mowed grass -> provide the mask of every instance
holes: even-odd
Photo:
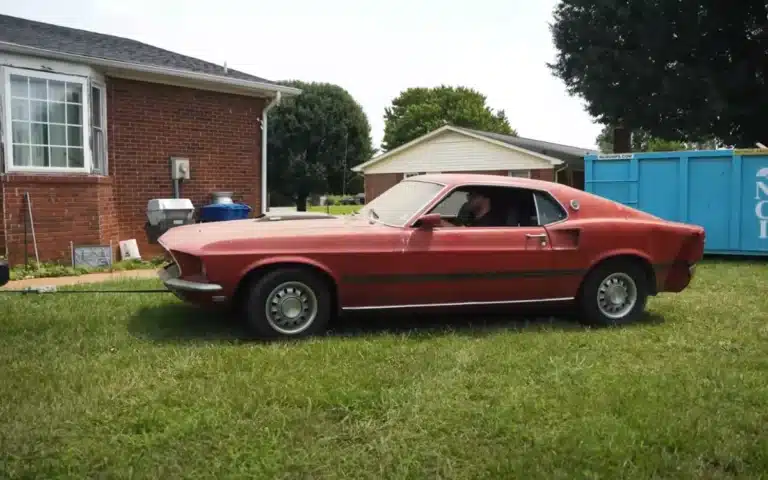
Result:
[[[329,213],[333,215],[343,215],[355,213],[363,207],[362,205],[332,205],[328,206],[311,206],[307,209],[310,211]]]
[[[607,478],[762,478],[768,469],[768,266],[714,260],[701,266],[692,287],[684,293],[651,299],[649,319],[632,327],[589,330],[565,320],[519,318],[505,313],[445,318],[361,317],[342,321],[332,335],[301,342],[267,344],[245,341],[241,329],[223,319],[185,306],[167,294],[0,296],[0,477],[5,478],[412,478]],[[154,281],[108,284],[117,289],[157,287]]]

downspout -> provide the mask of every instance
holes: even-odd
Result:
[[[268,114],[271,109],[279,104],[281,100],[281,92],[278,91],[270,103],[263,109],[261,126],[262,130],[261,141],[262,139],[261,154],[261,213],[265,215],[268,210],[267,169],[268,160],[267,159],[267,139],[268,131],[267,127],[268,119]]]

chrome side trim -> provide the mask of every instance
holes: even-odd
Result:
[[[193,282],[185,280],[172,278],[162,281],[169,288],[184,291],[207,292],[214,292],[222,290],[222,286],[217,284],[207,283]]]
[[[342,307],[342,310],[380,310],[393,309],[416,308],[450,307],[467,306],[478,306],[501,305],[524,304],[562,302],[573,301],[576,297],[561,297],[554,298],[527,300],[491,301],[443,303],[421,304],[390,305],[376,306]]]

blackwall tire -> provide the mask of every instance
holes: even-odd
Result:
[[[643,268],[638,263],[627,261],[609,261],[591,271],[585,279],[578,300],[583,323],[596,326],[616,326],[634,323],[644,314],[649,293],[649,285]]]
[[[321,276],[309,270],[300,268],[282,268],[269,272],[257,280],[251,287],[244,308],[246,323],[256,337],[263,339],[285,339],[309,337],[325,331],[331,316],[331,299],[329,286]]]

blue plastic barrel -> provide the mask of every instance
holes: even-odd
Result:
[[[218,203],[214,204],[211,204],[201,207],[200,216],[201,222],[210,222],[236,220],[244,219],[248,218],[251,209],[248,205],[235,203]]]

